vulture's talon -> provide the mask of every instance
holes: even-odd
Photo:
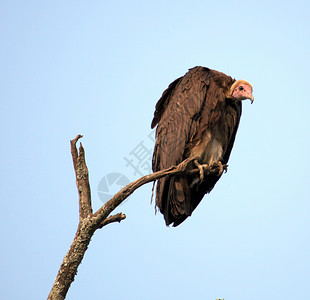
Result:
[[[204,179],[204,170],[202,165],[200,163],[199,165],[198,159],[197,161],[195,158],[194,163],[199,170],[199,175],[200,181],[201,183]]]
[[[218,164],[219,169],[218,174],[218,176],[221,176],[223,174],[224,170],[223,164],[219,161]]]

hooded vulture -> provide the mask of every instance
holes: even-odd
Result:
[[[178,164],[187,158],[198,157],[197,163],[211,165],[215,163],[227,164],[234,142],[241,115],[242,107],[241,100],[249,99],[253,102],[252,88],[251,84],[244,80],[236,80],[220,72],[204,67],[199,66],[191,69],[183,76],[171,83],[157,103],[151,127],[154,128],[157,124],[155,146],[153,156],[152,167],[154,172],[165,169]],[[181,175],[162,178],[157,181],[156,192],[156,205],[163,215],[167,226],[173,223],[173,226],[177,226],[190,216],[205,195],[211,191],[222,174],[214,175],[208,175],[201,178],[196,175]]]

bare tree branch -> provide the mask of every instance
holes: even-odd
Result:
[[[122,213],[118,213],[118,214],[113,215],[104,220],[101,224],[101,225],[98,226],[98,229],[102,228],[102,227],[114,222],[119,222],[119,223],[126,218],[126,215]]]
[[[117,193],[108,201],[93,215],[96,223],[100,223],[118,206],[129,196],[137,189],[143,185],[150,182],[157,180],[163,177],[168,176],[184,174],[191,174],[199,172],[199,168],[188,170],[187,168],[190,163],[197,159],[196,157],[192,157],[185,160],[178,165],[177,166],[173,166],[167,169],[156,172],[149,175],[144,176],[129,184],[122,189]],[[211,166],[204,164],[206,165],[202,165],[204,172],[204,176],[214,174],[221,174],[221,169],[220,164],[215,164]],[[228,166],[224,164],[223,168],[226,172]]]
[[[96,229],[91,220],[92,212],[90,186],[88,176],[88,169],[85,160],[85,151],[81,143],[78,153],[76,146],[77,141],[83,136],[78,134],[71,142],[71,151],[76,177],[76,183],[79,195],[79,223],[75,237],[71,245],[69,250],[65,256],[61,265],[50,293],[47,299],[55,299],[60,300],[65,298],[69,288],[77,272],[77,269],[82,260],[90,242],[92,236]]]
[[[76,175],[76,182],[79,194],[79,213],[80,219],[86,218],[88,216],[92,215],[91,196],[89,180],[88,174],[88,170],[85,159],[85,152],[81,143],[78,152],[76,146],[77,141],[83,136],[78,134],[77,137],[71,141],[71,150],[73,162],[74,167]]]
[[[120,213],[110,216],[111,212],[138,188],[147,183],[155,181],[165,176],[173,176],[183,174],[191,174],[200,172],[202,167],[204,175],[215,174],[221,175],[223,170],[227,171],[227,165],[215,164],[211,166],[206,165],[202,165],[193,169],[188,167],[197,157],[190,158],[185,160],[178,165],[144,176],[137,180],[129,184],[117,193],[99,209],[96,213],[92,214],[91,195],[88,173],[88,170],[85,159],[85,152],[81,143],[78,153],[76,146],[77,141],[83,136],[79,135],[71,141],[71,150],[76,179],[77,188],[79,193],[79,222],[76,234],[68,252],[65,256],[59,270],[47,300],[64,300],[77,272],[78,267],[82,260],[90,242],[91,238],[96,230],[114,222],[119,222],[127,217],[124,213]]]

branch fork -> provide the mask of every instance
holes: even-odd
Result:
[[[88,170],[85,159],[85,152],[81,143],[78,152],[76,144],[83,135],[78,135],[71,141],[71,151],[76,178],[76,183],[79,196],[79,223],[75,237],[67,253],[64,258],[47,300],[64,300],[77,272],[78,267],[82,260],[95,231],[111,223],[120,222],[126,218],[126,214],[118,213],[114,215],[110,215],[113,211],[119,205],[138,188],[147,183],[155,181],[166,176],[173,176],[183,174],[191,174],[199,172],[201,177],[202,169],[204,176],[211,174],[217,174],[220,176],[222,172],[227,170],[227,165],[223,165],[219,163],[211,166],[207,165],[202,165],[194,169],[189,169],[189,164],[193,163],[198,157],[189,158],[185,160],[178,165],[142,177],[130,183],[117,193],[98,210],[97,212],[93,213],[91,201],[91,194],[89,181]]]

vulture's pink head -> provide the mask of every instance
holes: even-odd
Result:
[[[235,100],[239,101],[248,99],[252,100],[251,101],[252,104],[254,100],[254,96],[252,94],[253,90],[252,85],[248,82],[244,80],[238,80],[234,82],[230,89],[230,98],[232,98]]]

